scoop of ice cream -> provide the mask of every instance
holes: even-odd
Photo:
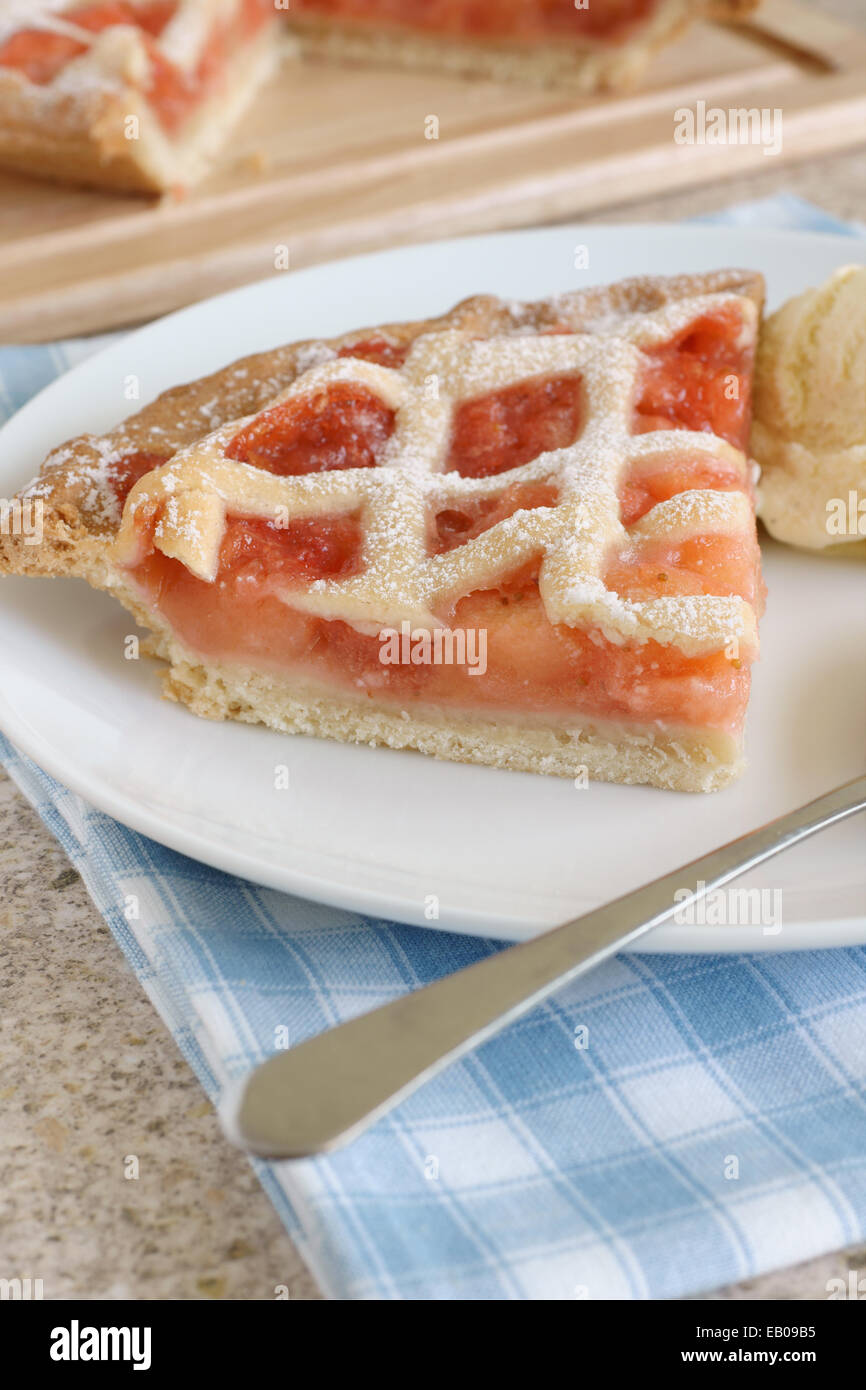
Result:
[[[763,324],[756,367],[754,411],[751,451],[761,467],[759,513],[768,530],[779,540],[813,549],[861,540],[866,532],[866,267],[848,266],[836,272],[821,286],[788,301]]]

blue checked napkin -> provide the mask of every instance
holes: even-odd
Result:
[[[359,1299],[638,1299],[689,1295],[866,1239],[866,948],[804,954],[619,957],[559,995],[432,1082],[356,1143],[331,1157],[294,1164],[255,1164],[257,1174],[323,1289],[332,1297]],[[400,926],[323,908],[222,875],[131,832],[82,802],[0,739],[0,760],[64,847],[146,990],[215,1104],[226,1086],[272,1052],[278,1026],[297,1041],[500,949],[495,942]],[[11,411],[97,343],[0,350],[0,414]],[[849,229],[799,200],[784,198],[734,210],[720,220],[842,231]],[[141,920],[128,922],[122,910],[128,893],[140,898]]]

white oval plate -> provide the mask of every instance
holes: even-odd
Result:
[[[568,781],[439,762],[417,755],[282,735],[237,724],[212,725],[159,698],[156,667],[122,658],[130,620],[111,600],[74,581],[4,580],[0,585],[0,728],[37,763],[100,809],[140,832],[201,861],[276,889],[394,920],[518,940],[627,891],[855,775],[863,765],[866,652],[862,565],[850,559],[808,556],[766,543],[765,558],[770,597],[748,726],[749,771],[736,786],[710,797],[598,784],[579,791]],[[523,299],[640,273],[665,274],[727,266],[755,267],[767,274],[771,306],[864,254],[864,244],[847,238],[689,226],[574,226],[434,243],[334,263],[260,283],[181,311],[113,344],[45,389],[0,431],[0,495],[9,495],[36,472],[47,450],[66,437],[107,428],[129,412],[123,384],[135,374],[144,399],[244,354],[306,336],[325,336],[377,322],[435,314],[468,294],[485,290]],[[763,925],[669,924],[640,949],[685,951],[768,950],[865,943],[863,824],[855,819],[821,835],[740,882],[766,891]],[[289,790],[275,790],[275,766],[289,767]],[[577,245],[588,247],[590,271],[574,269]]]

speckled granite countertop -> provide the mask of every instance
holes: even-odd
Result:
[[[270,1300],[277,1285],[287,1285],[294,1301],[321,1297],[244,1157],[228,1145],[194,1076],[148,1001],[63,852],[0,769],[0,1107],[0,1274],[43,1279],[44,1298]],[[864,217],[866,153],[856,152],[605,211],[595,221],[673,220],[782,190],[799,193],[843,218]],[[825,1257],[715,1292],[711,1299],[824,1300],[829,1279],[866,1271],[866,1247]],[[852,20],[862,16],[862,0],[825,0],[824,7]],[[139,1157],[139,1178],[124,1178],[124,1156]]]

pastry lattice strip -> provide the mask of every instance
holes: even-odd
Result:
[[[655,506],[629,529],[622,523],[617,491],[626,472],[653,462],[714,458],[745,473],[744,455],[712,434],[673,429],[637,435],[630,432],[643,349],[661,345],[705,315],[733,303],[744,317],[744,332],[752,333],[756,311],[750,300],[735,294],[709,294],[617,320],[590,334],[518,335],[478,340],[456,329],[419,336],[401,367],[389,367],[345,356],[308,369],[261,412],[224,426],[142,479],[130,496],[117,544],[119,561],[132,564],[138,548],[134,516],[145,501],[162,507],[153,543],[200,578],[214,581],[227,515],[264,518],[278,523],[359,512],[363,533],[362,572],[288,591],[282,596],[296,608],[372,632],[407,621],[416,627],[443,626],[440,614],[466,594],[493,585],[532,557],[540,558],[539,590],[550,623],[597,627],[612,641],[653,639],[692,654],[756,640],[756,614],[741,597],[698,595],[631,601],[606,588],[601,577],[610,547],[645,536],[679,541],[709,533],[749,536],[755,522],[745,494],[706,489],[683,492]],[[337,382],[363,387],[394,412],[394,429],[375,466],[282,477],[231,459],[225,453],[235,436],[275,406],[326,391]],[[517,384],[571,374],[582,378],[583,426],[575,443],[488,478],[470,478],[445,468],[458,406]],[[429,554],[427,539],[431,509],[498,494],[511,484],[546,480],[557,488],[556,503],[518,512],[444,554]]]

